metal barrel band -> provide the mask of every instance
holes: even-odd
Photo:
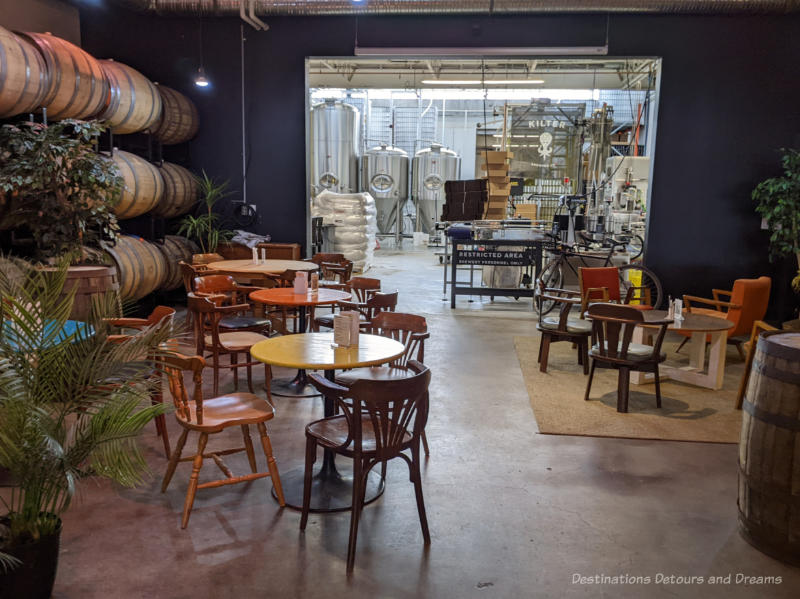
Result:
[[[774,364],[766,362],[763,355],[759,352],[753,362],[751,373],[756,373],[769,379],[793,385],[800,385],[800,372],[789,371]],[[767,355],[771,358],[777,357],[773,355]]]
[[[780,487],[776,484],[757,479],[755,479],[744,471],[741,464],[738,465],[739,474],[742,479],[739,483],[744,483],[749,490],[767,498],[774,500],[791,507],[800,509],[800,495],[791,495],[791,486]]]
[[[783,429],[796,432],[800,432],[800,419],[786,416],[766,411],[758,407],[745,396],[742,409],[757,420]]]

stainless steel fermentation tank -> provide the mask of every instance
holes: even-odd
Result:
[[[417,151],[412,162],[412,196],[417,213],[416,224],[416,230],[432,234],[435,230],[435,224],[438,220],[445,200],[445,182],[451,180],[458,180],[460,176],[461,158],[456,152],[438,144],[431,144],[431,146]]]
[[[408,170],[409,162],[408,155],[404,150],[384,144],[366,150],[361,159],[361,190],[370,193],[375,200],[377,215],[377,224],[381,234],[402,233],[402,215],[398,220],[398,215],[401,215],[408,198]]]
[[[360,112],[354,107],[332,99],[311,106],[311,184],[313,196],[325,190],[342,193],[358,192],[358,163],[360,132]]]

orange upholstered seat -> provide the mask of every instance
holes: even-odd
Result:
[[[652,309],[652,303],[650,295],[650,289],[646,287],[631,287],[627,289],[626,296],[622,298],[620,274],[618,267],[580,267],[579,272],[579,280],[583,314],[591,302],[622,303],[640,310],[647,310]]]

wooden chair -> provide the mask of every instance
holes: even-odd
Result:
[[[746,391],[755,354],[758,338],[761,332],[777,330],[776,328],[760,320],[756,320],[753,324],[752,330],[749,342],[744,345],[747,345],[746,357],[744,373],[741,380],[737,394],[736,409],[738,410],[742,409],[743,401]]]
[[[763,276],[756,279],[738,279],[734,282],[732,290],[712,289],[713,300],[690,295],[683,295],[683,303],[688,312],[724,318],[734,323],[734,327],[728,332],[727,344],[734,344],[742,360],[746,359],[742,346],[750,337],[755,322],[763,319],[767,310],[770,295],[771,281],[769,277]],[[687,342],[692,334],[679,331],[675,331],[685,337],[678,350]],[[712,305],[713,309],[697,308],[697,304]],[[722,301],[722,296],[728,297],[730,301]]]
[[[186,294],[194,292],[194,282],[195,278],[210,275],[216,273],[203,264],[189,264],[182,260],[178,262],[184,288]],[[188,330],[193,330],[192,318],[192,314],[188,309],[186,315],[185,325]]]
[[[615,267],[579,267],[579,283],[581,302],[581,314],[585,313],[591,302],[615,303],[624,304],[640,310],[649,310],[653,308],[650,288],[646,286],[632,286],[627,289],[625,297],[622,297],[619,269]]]
[[[223,329],[220,323],[224,317],[238,317],[250,309],[249,304],[217,305],[212,297],[204,297],[194,294],[188,294],[188,308],[194,312],[195,324],[195,336],[197,343],[197,353],[205,358],[210,357],[212,361],[214,394],[219,394],[219,370],[223,368],[233,370],[234,389],[238,390],[239,379],[238,368],[246,368],[248,386],[250,393],[254,392],[252,381],[252,366],[262,364],[251,359],[250,348],[257,343],[269,337],[257,331],[236,329]],[[267,394],[270,400],[271,367],[264,363]],[[228,355],[231,362],[227,365],[220,364],[220,356]],[[244,355],[244,362],[238,362],[239,353]]]
[[[255,395],[247,393],[234,393],[208,399],[203,399],[202,386],[202,373],[205,363],[201,356],[187,357],[176,353],[163,359],[176,411],[176,420],[183,429],[168,465],[161,487],[162,493],[166,491],[179,462],[191,461],[193,466],[183,510],[181,528],[186,529],[197,490],[250,481],[270,476],[281,508],[285,503],[280,478],[265,423],[274,417],[274,408],[270,402]],[[244,447],[223,450],[205,451],[209,435],[221,432],[228,428],[237,426],[241,428]],[[245,451],[247,455],[252,473],[236,477],[224,462],[222,456]],[[258,472],[254,449],[249,429],[250,424],[256,425],[260,435],[263,451],[267,461],[268,472]],[[208,482],[198,483],[199,473],[206,458],[211,458],[227,478]],[[199,432],[197,453],[187,457],[180,457],[190,431]],[[184,379],[185,371],[191,374],[193,391],[190,399]]]
[[[260,255],[261,249],[265,250],[267,259],[274,259],[299,261],[301,254],[301,245],[298,243],[279,243],[261,242],[263,243],[258,243],[256,247]]]
[[[564,341],[576,344],[578,351],[578,364],[583,366],[584,374],[588,374],[589,370],[588,348],[592,327],[590,322],[581,317],[570,316],[571,309],[577,306],[582,308],[583,302],[579,292],[555,288],[545,288],[544,283],[540,281],[540,295],[543,300],[552,301],[560,306],[558,315],[546,315],[537,324],[537,329],[541,334],[538,358],[541,372],[546,373],[551,343]]]
[[[263,310],[259,304],[255,304],[249,301],[249,293],[261,289],[261,287],[242,285],[236,282],[232,276],[219,274],[213,274],[195,278],[193,282],[194,294],[198,296],[211,298],[218,305],[248,305],[247,311],[222,318],[219,323],[220,329],[226,331],[251,331],[269,335],[271,320],[268,316],[256,313]]]
[[[337,375],[335,380],[337,384],[349,387],[359,380],[396,380],[406,378],[412,374],[408,364],[411,359],[424,363],[424,343],[430,336],[425,318],[417,315],[385,311],[376,315],[370,324],[369,333],[394,339],[404,344],[405,350],[401,357],[387,365],[359,368],[344,371]],[[429,448],[424,428],[420,436],[426,457],[430,455]]]
[[[381,283],[379,279],[363,277],[355,277],[347,281],[346,290],[351,293],[350,306],[354,303],[360,304],[364,304],[371,296],[379,291],[381,287]],[[335,311],[335,307],[332,313],[318,316],[310,320],[313,324],[313,331],[319,331],[320,327],[333,328],[333,318]]]
[[[174,318],[176,312],[173,308],[165,306],[157,306],[147,318],[121,318],[107,319],[106,321],[110,326],[121,329],[131,329],[140,333],[145,330],[155,327],[172,329]],[[154,364],[154,369],[150,377],[154,387],[154,391],[151,395],[151,403],[163,403],[162,377],[159,369],[159,360],[156,356],[155,347],[152,352],[146,358]],[[170,457],[171,450],[165,415],[160,413],[155,419],[157,435],[161,437],[166,457]],[[110,342],[123,343],[134,335],[126,334],[112,334],[107,337]]]
[[[320,286],[338,289],[346,289],[352,274],[353,262],[345,258],[343,254],[339,253],[316,253],[309,261],[318,265],[320,269]]]
[[[374,293],[366,302],[362,303],[347,301],[342,301],[338,302],[339,308],[343,310],[353,310],[358,312],[362,321],[360,325],[362,329],[367,330],[371,327],[372,320],[380,313],[385,311],[394,312],[397,304],[399,292],[395,291],[390,293],[378,292]]]
[[[617,411],[623,413],[628,411],[630,371],[654,373],[655,381],[656,407],[661,408],[661,398],[658,365],[666,359],[665,354],[661,353],[661,347],[666,330],[671,321],[658,321],[659,330],[653,346],[630,343],[635,326],[642,324],[645,320],[641,310],[632,306],[596,303],[589,306],[588,315],[592,322],[592,337],[594,344],[589,353],[591,365],[585,398],[588,402],[595,369],[598,365],[602,368],[612,368],[618,370],[618,392]]]
[[[310,423],[306,428],[307,439],[303,504],[300,526],[305,531],[310,505],[312,474],[318,445],[353,459],[353,488],[350,532],[347,559],[347,572],[353,571],[359,520],[363,509],[367,477],[374,466],[381,464],[383,471],[388,460],[400,457],[409,465],[411,480],[415,488],[417,508],[425,544],[431,543],[422,491],[419,450],[421,434],[424,429],[428,413],[428,389],[431,373],[423,364],[412,360],[408,364],[414,376],[396,380],[381,381],[373,380],[359,380],[349,388],[338,385],[316,374],[310,375],[313,385],[324,395],[339,405],[340,414]]]

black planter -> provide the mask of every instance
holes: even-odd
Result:
[[[47,599],[51,597],[56,575],[60,543],[61,523],[59,519],[58,526],[54,534],[29,542],[11,546],[0,547],[3,552],[10,554],[23,562],[8,573],[0,571],[0,599]],[[0,518],[0,523],[8,525],[8,518]]]

